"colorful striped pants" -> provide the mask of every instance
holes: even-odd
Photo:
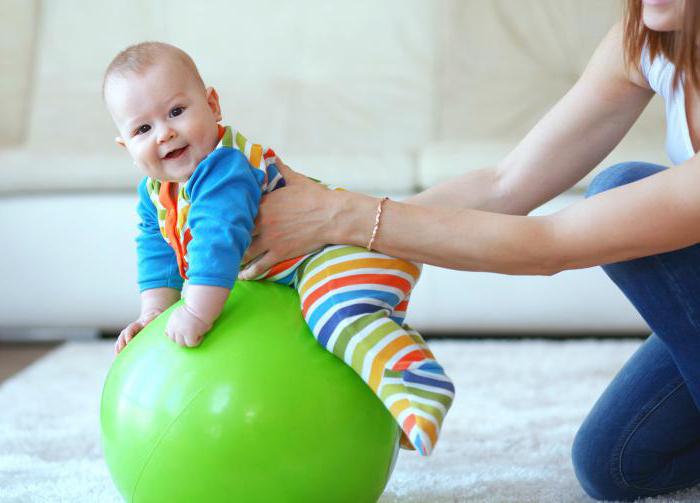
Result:
[[[454,398],[454,386],[441,367],[420,335],[404,323],[410,294],[420,275],[420,267],[412,263],[357,247],[343,246],[329,246],[311,256],[300,265],[295,283],[301,299],[303,315],[318,342],[355,370],[383,402],[402,429],[402,447],[414,448],[422,455],[429,455],[436,444],[441,426]]]

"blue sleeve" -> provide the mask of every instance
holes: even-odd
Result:
[[[237,277],[243,255],[251,241],[251,234],[260,201],[263,173],[250,167],[247,159],[240,151],[230,148],[218,148],[200,163],[185,187],[191,200],[188,218],[191,236],[187,249],[189,284],[232,288]]]
[[[182,289],[183,280],[180,275],[174,250],[167,244],[160,231],[155,207],[149,196],[146,187],[147,178],[144,178],[138,187],[139,202],[137,209],[140,220],[138,227],[139,233],[136,239],[137,250],[138,284],[140,291],[162,287]]]

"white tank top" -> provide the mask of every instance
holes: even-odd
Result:
[[[654,60],[650,62],[648,49],[644,47],[641,57],[641,70],[650,87],[665,100],[666,130],[666,142],[665,146],[667,154],[673,164],[678,165],[695,155],[692,145],[685,106],[685,98],[683,85],[679,85],[674,91],[673,86],[673,78],[675,66],[662,55],[657,55]]]

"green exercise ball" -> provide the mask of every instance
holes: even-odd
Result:
[[[355,372],[317,343],[301,316],[298,296],[293,289],[272,283],[238,281],[219,319],[198,348],[181,348],[163,334],[172,307],[146,327],[115,359],[105,381],[101,403],[101,431],[105,458],[114,482],[126,502],[301,502],[370,502],[378,500],[391,474],[398,449],[399,429],[389,412]]]

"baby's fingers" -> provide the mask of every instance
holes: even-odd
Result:
[[[139,330],[139,326],[138,322],[133,322],[120,332],[120,333],[115,344],[115,352],[118,354],[134,336]]]
[[[177,329],[172,331],[166,332],[168,336],[171,340],[177,344],[182,347],[196,347],[202,342],[203,336],[195,333],[191,333],[185,328],[181,329]]]
[[[176,332],[175,337],[175,341],[179,346],[183,347],[187,345],[186,343],[185,336],[180,332]]]
[[[184,342],[187,347],[194,347],[198,346],[201,342],[203,338],[201,335],[189,335],[184,337]]]
[[[169,322],[165,332],[166,336],[175,343],[180,346],[184,346],[184,338],[180,330],[176,327],[174,323]]]
[[[114,348],[115,354],[119,354],[123,348],[125,344],[124,345],[124,340],[122,334],[120,333],[115,343]]]
[[[132,322],[125,330],[125,344],[127,344],[140,332],[143,327],[142,323],[138,322]]]

